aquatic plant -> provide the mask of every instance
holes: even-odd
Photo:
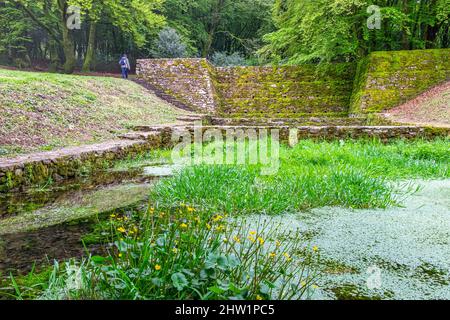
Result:
[[[317,273],[310,266],[319,259],[318,249],[304,243],[296,232],[287,232],[283,234],[267,219],[260,219],[256,225],[231,219],[224,214],[212,215],[198,211],[190,205],[183,205],[170,211],[150,208],[144,214],[130,215],[111,215],[109,226],[111,230],[111,242],[110,255],[105,257],[93,256],[80,262],[70,261],[63,265],[56,263],[50,276],[45,283],[38,286],[39,290],[33,294],[38,299],[235,299],[245,300],[282,299],[301,299],[308,298],[314,289]],[[18,298],[24,297],[21,291],[30,292],[30,288],[22,288],[12,280]]]

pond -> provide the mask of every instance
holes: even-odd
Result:
[[[81,240],[85,235],[91,232],[96,224],[108,218],[111,212],[124,211],[146,206],[149,192],[152,184],[162,177],[170,175],[172,171],[171,165],[154,165],[122,170],[105,170],[92,175],[58,183],[0,195],[0,274],[6,274],[10,272],[23,274],[29,272],[35,263],[37,267],[52,264],[53,260],[60,260],[81,256],[88,253],[100,253],[105,249],[98,245],[89,245],[86,249]]]

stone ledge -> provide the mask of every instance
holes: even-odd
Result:
[[[43,183],[50,179],[59,180],[75,177],[86,171],[94,171],[98,169],[110,166],[113,161],[139,154],[151,149],[162,147],[162,136],[159,134],[155,134],[144,140],[117,140],[96,144],[65,148],[63,149],[20,156],[13,158],[0,159],[0,192],[3,192],[20,187],[36,184]]]

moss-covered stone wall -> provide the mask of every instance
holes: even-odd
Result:
[[[174,59],[138,60],[137,71],[138,77],[154,85],[197,111],[227,118],[284,118],[346,116],[353,114],[362,116],[372,113],[378,113],[396,106],[413,98],[435,85],[450,79],[450,48],[440,50],[426,50],[379,52],[372,53],[358,64],[358,68],[353,64],[335,64],[324,70],[319,70],[313,65],[270,67],[243,67],[215,68],[204,59]]]
[[[351,102],[350,111],[353,114],[360,114],[377,113],[389,109],[414,98],[428,89],[442,82],[450,79],[450,49],[442,49],[438,50],[424,50],[381,52],[373,52],[359,63]]]
[[[57,181],[75,177],[109,167],[117,160],[142,154],[152,149],[160,148],[167,145],[165,135],[165,133],[149,136],[148,140],[128,141],[122,140],[93,145],[68,148],[55,151],[32,154],[10,159],[0,159],[0,193],[26,186],[42,184],[52,181]]]
[[[211,66],[206,59],[142,59],[137,61],[137,75],[139,79],[144,80],[193,109],[200,112],[214,113],[216,108],[215,94],[211,76]]]
[[[137,61],[137,73],[139,78],[148,82],[198,111],[229,117],[292,117],[308,115],[347,115],[353,86],[353,80],[356,67],[352,64],[341,64],[331,67],[326,71],[319,72],[316,67],[311,65],[283,67],[245,67],[215,68],[204,59],[148,59]]]
[[[223,116],[232,117],[260,117],[267,118],[335,115],[347,115],[352,91],[355,69],[352,64],[339,64],[331,67],[326,71],[319,72],[316,67],[311,65],[279,67],[254,67],[216,68],[215,86],[219,98],[218,113]]]

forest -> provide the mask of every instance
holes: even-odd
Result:
[[[76,70],[108,72],[117,71],[117,62],[121,54],[127,53],[132,61],[144,57],[165,58],[188,57],[206,57],[219,66],[345,62],[354,61],[373,51],[386,50],[404,50],[434,48],[448,48],[450,44],[450,0],[100,0],[5,0],[0,2],[0,64],[20,67],[72,73]]]

